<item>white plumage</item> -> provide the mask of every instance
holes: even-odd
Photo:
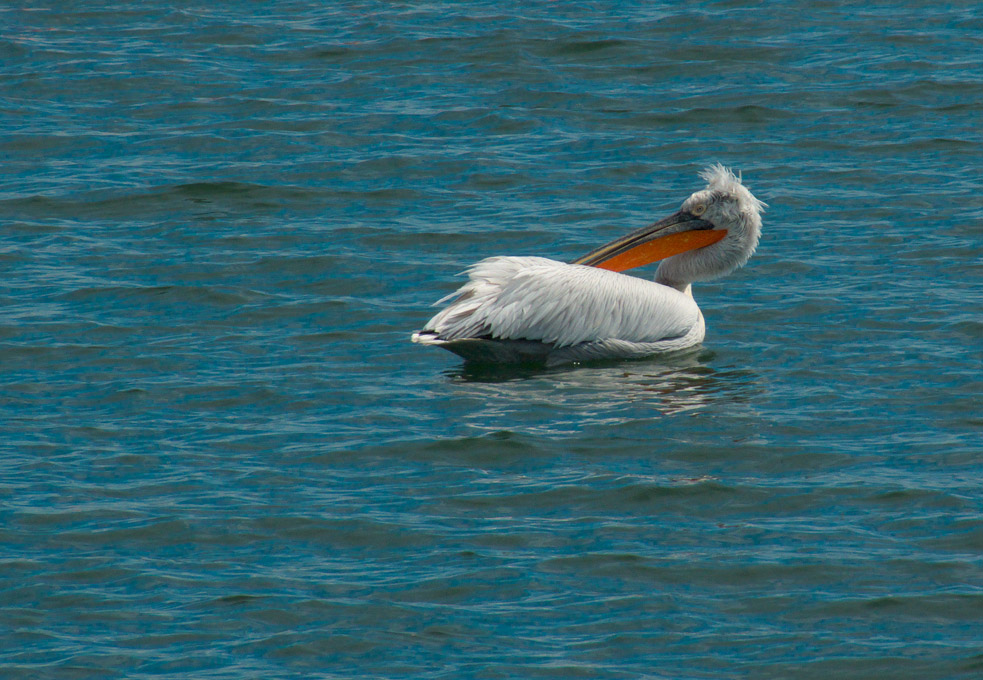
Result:
[[[631,358],[688,348],[702,342],[705,332],[704,318],[691,294],[691,282],[719,277],[744,264],[756,248],[764,205],[752,196],[732,172],[718,165],[702,173],[709,186],[689,197],[677,214],[615,241],[570,264],[539,257],[491,257],[468,268],[469,280],[459,290],[435,304],[455,299],[411,337],[414,342],[446,348],[468,360],[502,362],[538,361],[550,365],[604,358]],[[677,253],[661,262],[655,283],[602,268],[625,269],[666,252]]]

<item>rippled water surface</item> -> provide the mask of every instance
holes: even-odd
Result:
[[[382,3],[51,3],[0,9],[0,268],[0,675],[6,678],[975,678],[983,676],[983,19],[978,2],[908,2],[854,7],[789,1],[746,8],[738,3]],[[744,270],[695,290],[708,322],[707,341],[686,355],[545,370],[463,366],[455,356],[408,343],[468,263],[497,253],[570,258],[669,212],[701,184],[695,174],[712,161],[732,165],[768,207],[760,250]]]

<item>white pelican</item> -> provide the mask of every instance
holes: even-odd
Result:
[[[470,361],[503,362],[540,362],[550,366],[579,361],[612,358],[633,358],[693,347],[705,338],[705,321],[691,291],[691,283],[719,278],[744,265],[758,246],[764,203],[755,198],[732,171],[717,163],[701,173],[708,186],[688,197],[677,213],[601,247],[569,264],[540,257],[491,257],[468,268],[469,281],[435,305],[456,298],[411,338],[414,342],[442,347]],[[653,282],[619,273],[662,259]]]

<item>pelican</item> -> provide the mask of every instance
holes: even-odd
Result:
[[[690,348],[704,341],[705,320],[692,294],[692,283],[720,278],[745,264],[758,246],[764,203],[755,198],[732,171],[717,163],[700,173],[708,185],[685,200],[677,213],[607,244],[568,264],[541,257],[490,257],[466,269],[469,280],[454,293],[438,301],[435,306],[454,300],[411,337],[414,342],[444,348],[470,361],[511,363],[536,362],[551,366],[590,360],[635,358]],[[619,273],[662,259],[653,282]]]

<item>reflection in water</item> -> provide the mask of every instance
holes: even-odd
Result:
[[[459,397],[476,401],[475,408],[466,419],[473,426],[488,430],[518,428],[528,431],[558,434],[576,432],[589,425],[618,424],[631,420],[701,411],[724,402],[733,403],[745,401],[754,389],[756,377],[744,368],[715,368],[708,365],[715,355],[710,350],[697,350],[640,361],[594,363],[586,365],[551,368],[528,366],[464,365],[446,372]]]

